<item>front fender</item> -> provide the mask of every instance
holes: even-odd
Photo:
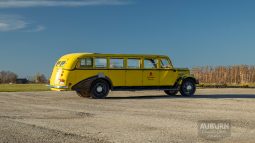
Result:
[[[182,81],[188,80],[192,80],[195,84],[199,84],[199,82],[195,77],[191,76],[181,76],[183,77],[179,77],[176,82],[174,86],[177,88],[179,88],[179,86],[184,82]]]

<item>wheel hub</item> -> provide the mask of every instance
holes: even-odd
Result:
[[[193,87],[190,85],[188,85],[187,88],[188,91],[192,90]]]
[[[103,91],[103,87],[102,86],[98,86],[96,89],[98,93],[99,91],[99,93]]]

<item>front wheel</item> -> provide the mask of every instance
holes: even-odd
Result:
[[[109,88],[109,84],[104,80],[103,80],[99,79],[101,80],[96,80],[92,85],[90,92],[90,96],[95,99],[100,99],[105,98],[108,94],[110,89]]]
[[[181,83],[180,92],[182,96],[190,96],[194,95],[194,94],[196,90],[196,86],[194,82],[195,81],[189,80],[184,80],[182,84]]]

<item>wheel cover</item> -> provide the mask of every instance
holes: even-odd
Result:
[[[193,94],[195,89],[195,87],[193,83],[189,81],[188,81],[184,83],[183,86],[183,91],[187,94]]]
[[[101,93],[103,91],[103,87],[102,86],[98,86],[96,89],[98,93]]]
[[[99,97],[105,96],[107,93],[107,86],[103,83],[96,83],[94,91],[94,94]]]

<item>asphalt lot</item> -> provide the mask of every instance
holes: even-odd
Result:
[[[72,142],[81,143],[110,142],[122,142],[126,143],[151,142],[166,143],[171,142],[175,143],[180,142],[226,142],[230,143],[235,142],[242,143],[255,141],[255,89],[199,89],[196,96],[190,98],[180,97],[168,97],[161,91],[118,92],[111,92],[107,99],[97,100],[79,97],[73,92],[26,92],[0,93],[0,142],[11,143],[18,142],[30,143]],[[208,140],[198,135],[198,121],[202,120],[227,120],[231,121],[231,136],[215,141]]]

